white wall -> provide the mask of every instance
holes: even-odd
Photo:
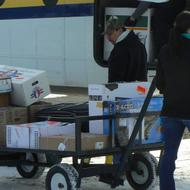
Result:
[[[3,20],[0,21],[0,64],[3,64],[16,66],[30,68],[46,70],[48,74],[49,81],[51,85],[68,86],[80,86],[85,87],[90,83],[101,83],[107,81],[107,69],[102,68],[95,63],[93,57],[93,17],[68,17],[66,18],[33,19]]]

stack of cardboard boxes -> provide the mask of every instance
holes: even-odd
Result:
[[[51,105],[40,101],[50,92],[48,82],[45,71],[14,67],[10,66],[0,65],[0,75],[1,73],[4,77],[3,85],[5,82],[4,89],[0,84],[0,98],[3,97],[2,102],[0,109],[0,146],[5,146],[9,148],[43,149],[55,150],[64,151],[75,151],[75,123],[66,123],[51,121],[46,121],[36,122],[35,116],[36,112],[41,109],[46,108]],[[104,135],[82,134],[82,150],[88,150],[101,149],[107,146],[108,142],[108,138]]]

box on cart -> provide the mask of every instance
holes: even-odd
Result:
[[[8,148],[29,148],[29,128],[27,127],[22,127],[22,125],[7,125],[6,128],[6,144]]]
[[[4,107],[0,108],[0,125],[14,124],[18,124],[27,123],[27,108],[25,107],[17,107],[12,106],[8,107]]]
[[[149,82],[131,82],[127,83],[118,83],[98,84],[89,84],[88,88],[89,102],[89,115],[92,116],[99,115],[103,115],[103,101],[113,101],[119,98],[136,98],[145,97],[147,94],[150,84]],[[104,120],[95,120],[88,123],[90,124],[89,129],[90,133],[104,134],[102,132]]]
[[[54,136],[44,137],[40,137],[40,149],[56,150],[61,151],[75,151],[75,135],[64,135],[62,136]],[[92,134],[86,133],[82,133],[81,138],[81,143],[82,151],[97,150],[103,149],[108,147],[108,142],[109,144],[108,137],[109,136],[103,135]]]
[[[10,93],[0,93],[0,107],[5,107],[10,106],[11,103],[10,98]]]
[[[125,82],[123,83],[116,83],[98,84],[90,84],[88,85],[88,89],[89,101],[99,101],[110,100],[114,100],[119,97],[122,98],[130,98],[145,97],[147,94],[150,84],[149,82]]]
[[[43,121],[45,122],[41,122],[33,123],[32,127],[31,125],[30,128],[30,148],[33,149],[38,149],[39,147],[39,138],[41,137],[45,137],[58,135],[75,134],[75,124],[73,123],[65,123],[57,122],[47,121]]]
[[[8,66],[4,65],[0,65],[0,71],[1,73],[5,73],[8,77],[11,77],[12,81],[13,90],[11,93],[11,100],[12,104],[20,106],[28,106],[35,102],[39,101],[40,100],[44,97],[49,94],[50,91],[46,73],[45,71],[30,69],[23,68],[19,67]]]
[[[70,124],[53,121],[43,121],[41,122],[29,123],[17,125],[7,125],[6,132],[6,137],[7,147],[16,148],[25,148],[38,149],[39,147],[39,138],[42,136],[46,137],[56,135],[70,134],[74,134],[75,132],[75,124]]]

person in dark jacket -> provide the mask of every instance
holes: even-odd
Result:
[[[170,35],[170,39],[168,45],[164,46],[161,50],[158,61],[156,78],[157,80],[157,87],[163,95],[164,99],[163,106],[161,113],[161,119],[163,128],[162,132],[165,145],[164,154],[161,160],[160,173],[160,190],[175,190],[175,184],[173,176],[175,168],[175,161],[177,158],[177,154],[178,150],[183,134],[185,127],[187,127],[190,131],[190,12],[184,11],[178,15],[175,22],[174,27]]]
[[[162,47],[164,45],[168,42],[170,30],[173,26],[174,21],[176,17],[179,13],[185,9],[186,5],[186,0],[169,0],[164,2],[160,1],[159,2],[161,3],[154,3],[157,1],[145,0],[139,0],[139,4],[137,8],[131,16],[126,19],[124,24],[127,26],[134,26],[140,17],[152,4],[154,7],[153,15],[151,23],[153,32],[154,50],[155,58],[157,58]]]
[[[108,60],[109,67],[108,78],[108,82],[123,82],[142,81],[146,81],[147,79],[147,55],[145,47],[140,41],[140,40],[136,34],[132,31],[127,30],[125,29],[123,23],[117,18],[119,17],[111,16],[107,22],[105,34],[106,34],[107,38],[114,46],[113,50],[111,52],[110,56]]]

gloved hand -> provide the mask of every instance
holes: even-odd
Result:
[[[136,25],[137,21],[138,20],[132,20],[131,17],[126,17],[128,18],[124,21],[124,24],[126,27],[129,26],[127,27],[131,26],[132,27]]]

